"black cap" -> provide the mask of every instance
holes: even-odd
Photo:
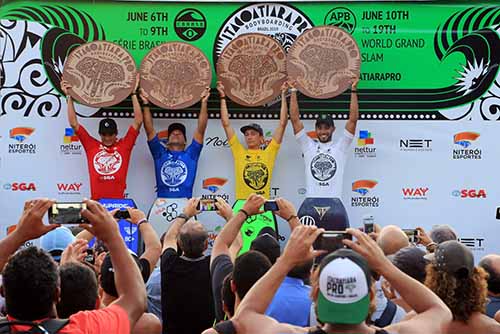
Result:
[[[167,130],[169,136],[174,130],[178,130],[181,131],[186,141],[186,129],[184,125],[180,123],[173,123],[171,124],[170,124]]]
[[[276,233],[273,229],[268,227],[264,227],[259,233],[259,236],[254,239],[251,244],[250,249],[253,250],[258,251],[262,253],[269,259],[272,264],[274,264],[281,253],[280,246],[278,241],[276,237]]]
[[[317,128],[320,124],[324,124],[328,126],[329,127],[334,127],[334,123],[332,118],[331,115],[327,114],[322,114],[316,121],[315,127],[316,126]]]
[[[252,129],[258,132],[259,132],[260,135],[263,136],[263,131],[262,127],[259,124],[253,123],[250,124],[245,126],[243,126],[240,130],[244,135],[247,130]]]
[[[423,258],[431,261],[435,265],[436,269],[453,274],[460,274],[464,276],[468,276],[474,271],[474,260],[472,252],[465,246],[459,242],[454,240],[450,240],[439,244],[434,253],[428,254]]]
[[[99,126],[99,134],[103,134],[104,135],[108,134],[110,135],[117,134],[118,132],[117,124],[116,123],[113,119],[109,118],[105,118],[100,121]]]

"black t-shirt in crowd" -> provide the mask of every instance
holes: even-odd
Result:
[[[212,327],[215,316],[210,277],[210,256],[204,256],[197,259],[190,259],[183,256],[179,256],[173,248],[168,248],[163,253],[161,257],[161,296],[163,328],[163,334],[197,334],[202,332],[206,329]]]
[[[224,320],[225,315],[223,311],[222,305],[222,301],[221,292],[224,278],[233,271],[233,264],[229,256],[225,254],[221,254],[214,259],[211,266],[210,270],[212,278],[212,283],[213,299],[215,303],[215,315],[218,322]]]

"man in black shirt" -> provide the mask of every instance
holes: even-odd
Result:
[[[164,239],[161,260],[161,295],[163,326],[163,333],[174,334],[181,334],[200,333],[206,328],[211,326],[215,317],[209,269],[210,257],[203,254],[208,246],[208,233],[202,224],[196,221],[190,221],[190,218],[199,213],[196,208],[200,199],[192,198],[187,202],[186,206],[173,222]],[[182,255],[177,254],[179,246]]]

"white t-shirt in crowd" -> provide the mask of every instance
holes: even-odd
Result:
[[[343,186],[343,180],[344,168],[347,156],[347,150],[353,141],[354,135],[344,129],[343,133],[340,139],[336,142],[330,141],[326,143],[322,143],[309,137],[303,128],[300,132],[295,135],[300,145],[304,157],[305,167],[307,197],[326,197],[341,198]]]

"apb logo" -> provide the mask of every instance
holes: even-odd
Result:
[[[374,180],[357,180],[352,183],[352,191],[360,195],[351,197],[351,207],[379,207],[380,198],[376,196],[369,196],[369,193],[377,186],[378,182]]]
[[[471,148],[479,137],[480,137],[480,133],[470,132],[462,132],[454,135],[453,140],[455,145],[462,148],[457,149],[453,149],[453,159],[458,160],[477,160],[482,158],[482,150],[478,148]]]
[[[376,157],[376,147],[374,147],[375,143],[375,139],[372,134],[372,133],[367,130],[360,130],[357,142],[357,147],[355,147],[354,152],[355,156],[359,158],[372,158]]]
[[[324,19],[324,24],[329,25],[336,26],[344,30],[350,34],[352,34],[356,27],[356,18],[353,12],[347,8],[343,7],[336,7],[328,12]]]
[[[188,41],[195,41],[202,37],[206,30],[207,25],[206,20],[204,16],[201,12],[196,9],[192,8],[188,8],[181,11],[176,17],[174,23],[174,27],[177,34],[181,39]]]
[[[17,142],[13,144],[9,144],[8,149],[9,154],[36,154],[36,144],[30,144],[24,143],[33,133],[35,130],[34,128],[22,127],[18,127],[10,129],[9,134],[10,138]]]

